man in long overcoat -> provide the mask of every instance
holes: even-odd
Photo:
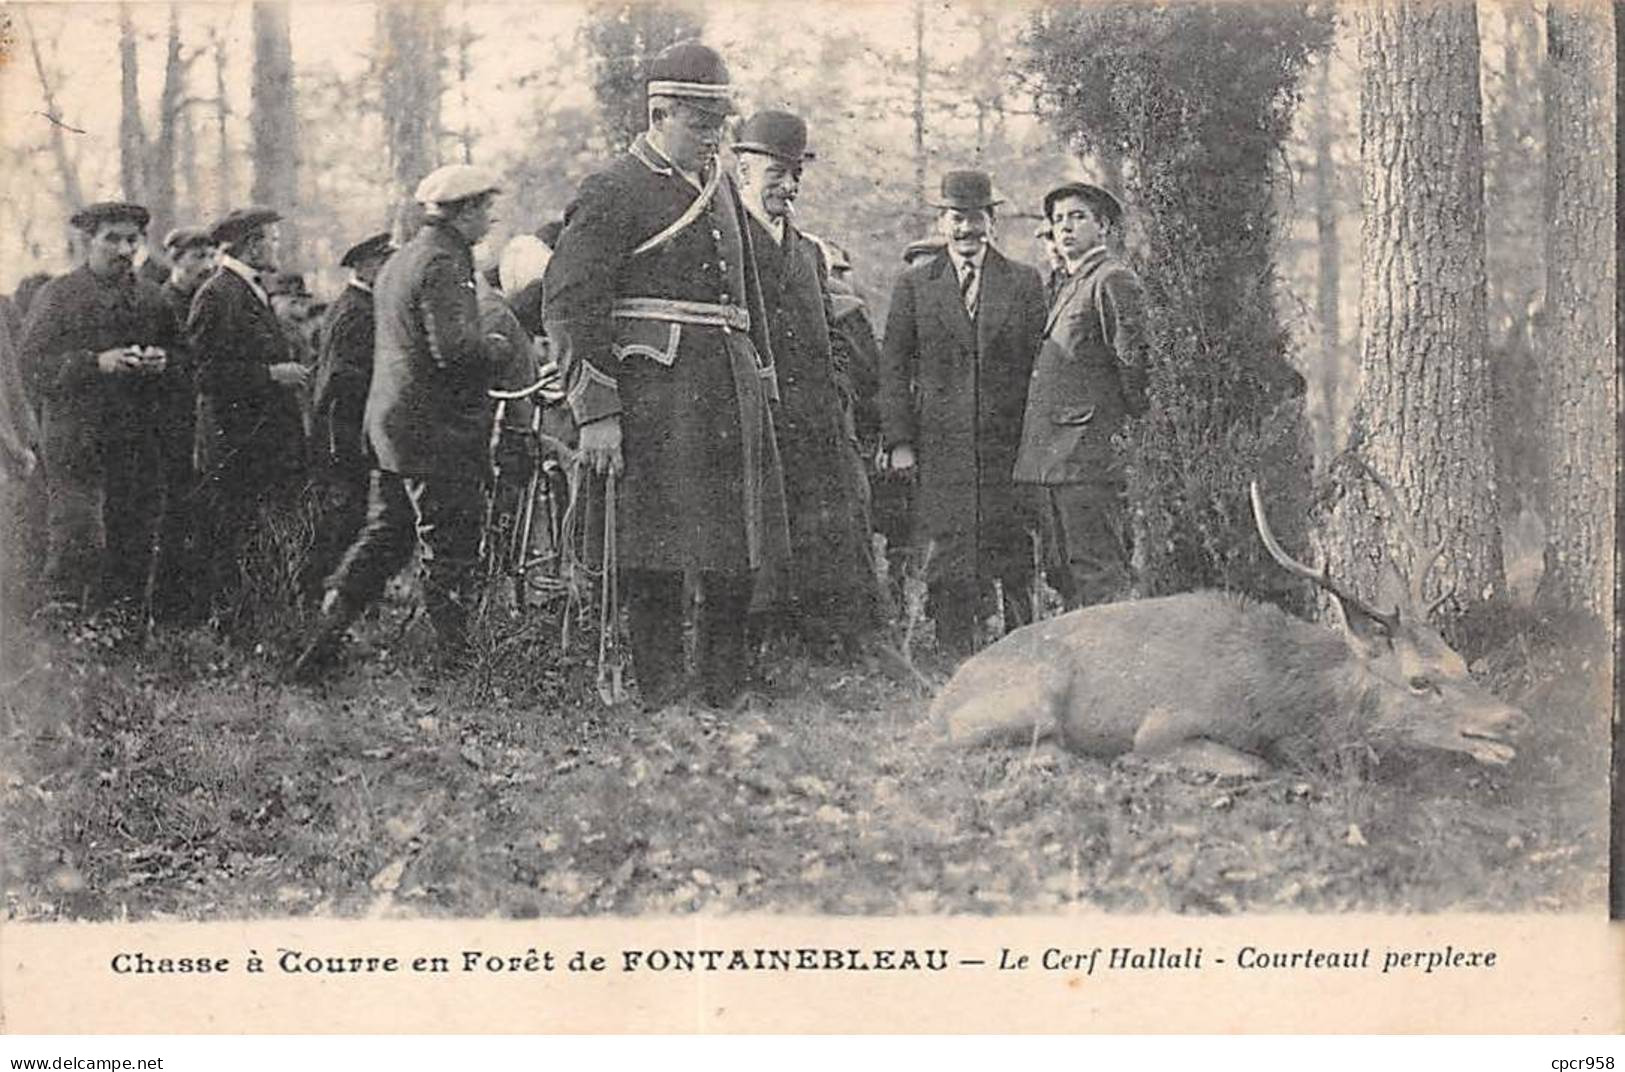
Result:
[[[492,408],[487,392],[492,374],[475,297],[473,247],[489,232],[501,184],[493,172],[475,165],[455,164],[436,169],[423,179],[413,195],[425,208],[428,221],[411,240],[385,262],[376,281],[374,363],[364,418],[376,465],[370,477],[366,523],[328,583],[319,620],[293,669],[296,677],[312,677],[327,667],[347,626],[380,596],[388,580],[409,562],[414,546],[420,551],[422,597],[444,662],[454,668],[468,657],[467,619],[478,595],[480,534],[490,473],[489,444]]]
[[[930,603],[942,646],[959,655],[973,647],[979,606],[996,579],[1004,583],[1007,616],[1022,621],[1031,569],[1029,514],[1011,479],[1030,373],[1043,330],[1046,310],[1043,282],[1036,269],[1004,257],[989,241],[996,202],[990,176],[980,171],[955,171],[945,174],[936,207],[946,248],[903,272],[895,284],[882,348],[881,391],[883,434],[889,466],[894,473],[917,472],[912,541],[918,553],[929,553]]]
[[[219,266],[194,297],[187,329],[191,351],[197,360],[204,440],[201,448],[207,515],[203,546],[208,557],[205,598],[218,605],[236,591],[241,556],[262,506],[281,507],[291,503],[306,470],[306,442],[298,394],[308,381],[308,368],[293,359],[283,327],[274,312],[264,284],[275,269],[278,213],[265,207],[234,210],[213,226],[212,236],[220,249]]]
[[[42,436],[47,493],[48,544],[46,580],[51,600],[81,607],[86,598],[142,599],[152,563],[152,537],[162,493],[158,432],[159,408],[170,353],[176,346],[177,326],[158,287],[135,276],[133,258],[149,218],[145,207],[105,201],[80,210],[70,221],[85,236],[85,263],[48,283],[32,302],[20,346],[22,364],[36,398],[43,402]]]
[[[878,592],[869,540],[866,477],[854,436],[850,435],[833,361],[830,328],[832,312],[821,251],[789,218],[808,151],[806,122],[788,112],[769,110],[755,114],[740,128],[734,148],[766,312],[780,395],[773,418],[784,474],[792,557],[784,574],[783,613],[804,639],[815,644],[837,639],[849,652],[878,622]]]
[[[619,500],[619,553],[628,605],[634,667],[646,706],[677,700],[683,689],[683,573],[697,574],[703,600],[697,627],[702,696],[708,704],[729,705],[743,692],[746,663],[745,625],[756,573],[789,552],[782,477],[768,402],[777,395],[767,325],[744,211],[732,181],[714,159],[724,118],[730,109],[727,69],[716,52],[693,41],[671,46],[652,61],[647,89],[650,123],[625,154],[582,183],[546,273],[545,313],[551,350],[567,377],[570,405],[581,428],[581,450],[596,468],[625,469]]]
[[[1147,373],[1140,284],[1135,273],[1111,250],[1122,231],[1122,209],[1111,193],[1088,183],[1068,183],[1047,193],[1043,205],[1066,269],[1058,286],[1029,390],[1021,447],[1014,472],[1016,481],[1039,486],[1039,507],[1049,579],[1069,608],[1125,597],[1131,580],[1124,516],[1124,475],[1113,442],[1129,418],[1145,412]]]

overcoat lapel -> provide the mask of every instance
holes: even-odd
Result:
[[[990,352],[989,347],[1009,313],[1011,305],[1011,271],[1008,262],[991,246],[983,260],[983,280],[977,303],[976,332],[979,348],[982,353]]]
[[[1066,308],[1076,301],[1081,291],[1080,281],[1084,273],[1078,272],[1068,277],[1057,293],[1048,313],[1045,326],[1045,335],[1047,336]]]
[[[968,350],[974,352],[976,345],[976,331],[963,303],[958,286],[958,282],[948,255],[944,254],[939,256],[933,264],[925,288],[931,304],[935,307],[937,315],[951,334]]]

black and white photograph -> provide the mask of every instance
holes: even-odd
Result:
[[[1610,887],[1616,665],[1618,6],[1596,0],[1048,0],[575,0],[530,4],[474,0],[8,3],[0,23],[0,878],[0,1012],[18,1031],[77,1031],[70,995],[88,986],[116,996],[81,1023],[131,1032],[137,1004],[197,1023],[211,982],[374,1004],[368,1030],[469,1030],[488,1009],[400,1004],[383,972],[467,975],[477,1002],[525,1001],[528,972],[560,993],[590,972],[594,1015],[496,1019],[516,1030],[857,1030],[885,974],[939,1031],[998,1022],[975,1003],[999,984],[1091,988],[1106,1010],[1012,1030],[1178,1029],[1187,1013],[1112,1010],[1114,977],[1183,989],[1203,1030],[1306,1030],[1342,999],[1229,1019],[1205,1003],[1328,985],[1387,989],[1356,1031],[1396,1029],[1487,1030],[1522,991],[1574,985],[1527,1014],[1540,1032],[1620,1031],[1622,882]],[[816,977],[823,1003],[704,1025],[642,1007],[726,984],[761,1001]]]

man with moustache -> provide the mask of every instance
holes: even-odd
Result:
[[[475,165],[451,164],[423,178],[413,196],[426,210],[426,223],[411,240],[385,262],[376,280],[374,364],[365,409],[366,430],[376,462],[370,478],[365,524],[327,584],[319,619],[292,670],[298,680],[317,677],[331,662],[349,624],[382,595],[386,582],[410,561],[415,546],[420,552],[422,598],[446,669],[457,669],[468,660],[468,615],[478,595],[480,535],[490,468],[488,453],[492,408],[486,394],[492,373],[476,300],[473,248],[491,230],[501,183],[493,172]]]
[[[732,180],[714,160],[725,117],[730,110],[728,69],[714,51],[692,40],[668,47],[651,62],[647,87],[649,126],[624,155],[582,183],[546,273],[546,321],[551,351],[567,378],[569,403],[580,426],[580,450],[597,471],[626,471],[620,487],[618,543],[636,675],[645,705],[659,708],[684,694],[683,574],[696,575],[703,600],[697,621],[701,699],[717,707],[732,706],[743,694],[747,659],[746,620],[756,576],[789,553],[783,487],[769,404],[778,394],[747,217]]]
[[[237,589],[241,556],[261,510],[289,507],[306,469],[306,443],[299,398],[310,371],[295,359],[266,289],[277,263],[277,211],[257,206],[232,211],[214,225],[210,234],[220,249],[217,268],[193,299],[186,333],[198,365],[200,416],[207,434],[201,450],[207,516],[202,545],[207,558],[202,597],[221,611]]]
[[[1116,198],[1098,186],[1074,181],[1047,193],[1043,203],[1066,273],[1057,290],[1030,385],[1015,480],[1038,486],[1048,577],[1068,609],[1125,597],[1131,580],[1123,504],[1126,491],[1123,472],[1113,441],[1130,419],[1145,412],[1147,375],[1141,289],[1137,276],[1114,251],[1123,229],[1123,212]]]
[[[854,439],[849,436],[832,360],[830,322],[832,318],[822,252],[790,219],[805,161],[809,159],[806,122],[791,113],[767,109],[744,122],[733,145],[778,378],[780,401],[774,409],[774,426],[783,465],[792,558],[781,578],[783,619],[814,648],[835,641],[849,654],[878,623],[876,583],[868,536],[866,479]]]
[[[99,202],[80,210],[69,221],[84,238],[84,262],[76,269],[47,283],[32,303],[20,343],[20,360],[33,394],[43,405],[42,438],[47,494],[48,535],[46,577],[48,599],[62,612],[88,609],[94,602],[141,599],[151,565],[151,534],[156,515],[145,470],[158,471],[156,401],[178,330],[159,288],[136,277],[132,263],[150,215],[143,206],[120,202]]]
[[[939,231],[947,247],[904,271],[895,284],[882,349],[881,400],[885,462],[894,474],[917,473],[911,540],[917,552],[929,551],[929,598],[940,647],[951,655],[965,655],[974,648],[979,606],[997,578],[1004,585],[1006,621],[1028,618],[1026,594],[1031,572],[1028,513],[1011,479],[1030,371],[1043,331],[1046,309],[1043,281],[1034,268],[1005,258],[990,242],[996,203],[988,173],[962,169],[944,175],[937,207]]]

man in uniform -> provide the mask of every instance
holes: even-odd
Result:
[[[160,621],[178,621],[187,616],[195,605],[194,523],[198,510],[198,481],[194,462],[197,406],[196,361],[183,334],[171,356],[160,426],[160,450],[164,475],[163,507],[158,533],[158,555],[153,596],[153,615]],[[217,251],[209,230],[184,225],[167,232],[162,244],[170,269],[161,289],[178,326],[186,325],[193,297],[215,267]]]
[[[356,536],[365,518],[371,459],[363,419],[373,368],[375,333],[373,285],[383,264],[396,249],[388,232],[377,233],[348,248],[339,264],[351,272],[345,287],[325,316],[313,392],[312,460],[326,484],[326,499],[301,587],[309,598],[320,598],[327,578]]]
[[[832,318],[822,252],[790,219],[808,152],[806,122],[789,112],[764,110],[741,125],[733,147],[765,307],[780,395],[773,422],[783,466],[792,555],[785,576],[783,607],[786,618],[806,642],[816,645],[836,639],[849,653],[878,624],[877,589],[868,536],[867,482],[854,440],[849,434],[832,358],[830,324]]]
[[[409,562],[415,544],[421,551],[423,599],[446,665],[454,667],[467,657],[467,615],[477,595],[480,535],[489,470],[488,442],[491,428],[490,367],[475,297],[473,248],[491,229],[500,184],[493,172],[473,165],[457,164],[436,169],[420,183],[414,195],[428,217],[419,232],[383,265],[375,286],[375,359],[364,418],[377,466],[372,470],[365,525],[328,583],[320,619],[294,667],[295,677],[315,677],[331,660],[348,625],[382,594],[386,582]]]
[[[202,452],[207,510],[205,599],[217,603],[235,591],[241,556],[262,505],[291,503],[306,469],[306,444],[298,397],[308,381],[308,368],[293,359],[286,335],[271,306],[264,282],[275,269],[278,213],[268,208],[254,207],[232,211],[214,226],[210,235],[221,249],[217,269],[194,296],[187,331],[191,350],[197,360],[202,419],[207,433]]]
[[[161,473],[156,448],[156,401],[176,339],[177,326],[158,287],[136,278],[132,262],[150,217],[145,207],[121,202],[101,202],[77,212],[69,222],[84,235],[85,261],[79,268],[47,283],[32,303],[20,345],[22,367],[43,407],[42,438],[47,491],[48,541],[46,579],[50,599],[65,609],[84,608],[91,599],[143,599],[151,565],[152,533],[157,514],[152,486]]]
[[[1040,486],[1039,510],[1047,561],[1046,573],[1068,609],[1126,596],[1131,576],[1123,521],[1124,475],[1112,441],[1128,420],[1146,410],[1146,362],[1141,290],[1135,273],[1112,251],[1124,228],[1122,210],[1116,198],[1098,186],[1075,181],[1047,193],[1043,205],[1066,271],[1054,300],[1029,389],[1020,450],[1014,472],[1016,481]]]
[[[942,181],[938,221],[947,248],[905,271],[895,284],[883,342],[881,376],[883,433],[888,465],[895,474],[917,471],[912,538],[916,549],[929,551],[929,597],[942,648],[963,655],[974,646],[978,606],[996,578],[1004,584],[1006,618],[1023,619],[1032,564],[1026,515],[1011,479],[1028,379],[1043,331],[1046,311],[1043,282],[1035,268],[1005,258],[990,242],[996,203],[989,174],[966,170],[947,172]]]
[[[769,406],[777,390],[745,210],[731,180],[714,159],[729,107],[728,71],[717,53],[695,41],[667,48],[652,61],[647,89],[650,125],[625,154],[582,184],[546,273],[546,319],[551,352],[565,372],[583,454],[598,470],[626,471],[619,502],[619,554],[628,601],[633,662],[646,706],[677,700],[683,689],[683,574],[697,574],[703,602],[698,619],[698,665],[703,700],[728,707],[743,693],[746,664],[745,626],[755,577],[789,552],[782,477]]]

